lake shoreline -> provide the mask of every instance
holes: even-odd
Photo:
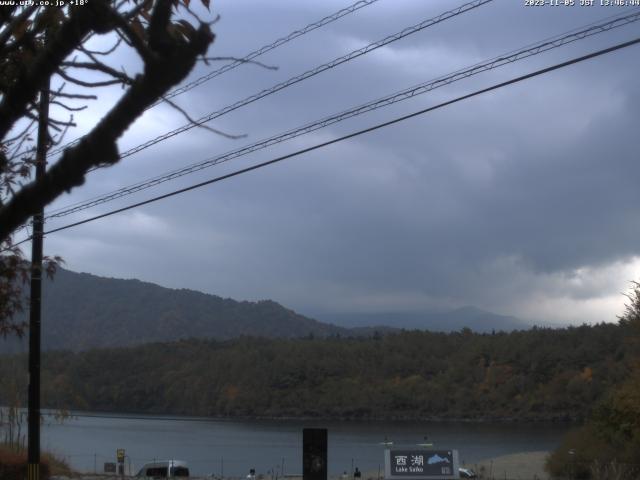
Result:
[[[245,421],[249,422],[260,421],[273,421],[296,422],[304,421],[315,422],[380,422],[403,422],[446,423],[459,423],[482,424],[487,423],[510,424],[552,424],[572,426],[579,426],[584,420],[581,416],[559,415],[547,417],[477,417],[473,418],[465,417],[425,416],[403,416],[399,415],[391,416],[322,416],[304,415],[300,416],[282,415],[262,415],[244,416],[240,415],[216,416],[204,416],[182,413],[138,412],[92,411],[75,410],[66,413],[71,417],[117,418],[121,416],[132,419],[138,417],[147,419],[152,418],[163,420],[174,419],[184,421],[211,421],[232,422]],[[58,412],[54,409],[43,409],[48,416],[53,416]]]
[[[545,480],[550,476],[543,470],[546,459],[550,452],[546,451],[534,451],[509,454],[486,459],[472,464],[461,465],[461,467],[472,469],[483,478],[519,478]],[[78,473],[72,476],[52,476],[50,480],[113,480],[114,476]],[[361,476],[365,480],[380,480],[377,471],[367,471]],[[217,480],[244,480],[245,477],[229,476],[222,479],[217,477]],[[327,480],[340,480],[342,476],[330,475]],[[290,476],[286,480],[302,480],[302,477]],[[189,477],[194,480],[205,479],[211,480],[211,477]],[[263,480],[276,480],[268,476],[262,476]],[[123,477],[127,479],[136,477]]]
[[[518,452],[554,450],[569,427],[565,424],[539,423],[441,422],[401,422],[290,420],[241,421],[232,419],[158,417],[88,414],[85,418],[81,412],[70,412],[79,415],[61,423],[47,420],[43,426],[42,447],[65,459],[76,471],[101,473],[106,462],[114,462],[116,449],[125,449],[133,472],[142,465],[156,459],[171,458],[187,461],[194,476],[215,474],[227,478],[245,474],[252,468],[263,474],[276,470],[289,474],[302,472],[301,457],[304,427],[320,427],[328,429],[329,474],[336,474],[357,467],[363,472],[377,470],[384,462],[384,450],[391,441],[396,448],[416,448],[427,439],[437,448],[458,449],[461,460],[470,466],[482,460]]]

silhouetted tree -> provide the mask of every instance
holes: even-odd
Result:
[[[204,57],[214,38],[209,23],[202,22],[189,7],[189,0],[143,0],[137,1],[81,0],[61,6],[11,6],[0,7],[0,334],[22,333],[24,325],[12,323],[12,317],[21,307],[21,282],[28,277],[28,267],[22,260],[21,252],[13,243],[12,235],[36,213],[63,193],[83,184],[88,172],[95,168],[113,165],[120,160],[116,141],[147,108],[161,100],[166,92],[184,79],[199,59]],[[74,126],[73,112],[87,107],[86,103],[97,98],[97,94],[86,90],[121,84],[124,92],[111,108],[80,140],[68,145],[39,181],[29,181],[30,170],[34,163],[33,133],[37,128],[39,95],[47,95],[58,113],[48,118],[48,146],[59,145],[67,129]],[[141,60],[142,68],[134,76],[112,65],[113,53],[119,49],[130,49]],[[98,35],[109,35],[114,46],[101,51],[89,50],[88,40]],[[60,118],[59,113],[67,111],[69,118]],[[207,9],[210,0],[200,0]]]

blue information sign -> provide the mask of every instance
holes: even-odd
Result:
[[[434,479],[450,479],[459,478],[458,469],[458,452],[455,450],[385,450],[385,478],[389,480],[397,479],[402,480],[406,480],[417,479],[421,480]]]

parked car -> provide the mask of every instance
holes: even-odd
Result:
[[[473,479],[477,478],[477,474],[472,470],[467,468],[459,468],[459,477],[462,478],[468,478]]]
[[[189,470],[186,462],[177,460],[166,460],[164,461],[156,461],[145,464],[136,475],[138,477],[166,478],[185,477],[189,477]]]

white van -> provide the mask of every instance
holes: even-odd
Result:
[[[145,464],[137,474],[136,477],[168,478],[183,477],[189,477],[189,470],[186,462],[177,460],[168,460],[166,461],[157,461]]]

